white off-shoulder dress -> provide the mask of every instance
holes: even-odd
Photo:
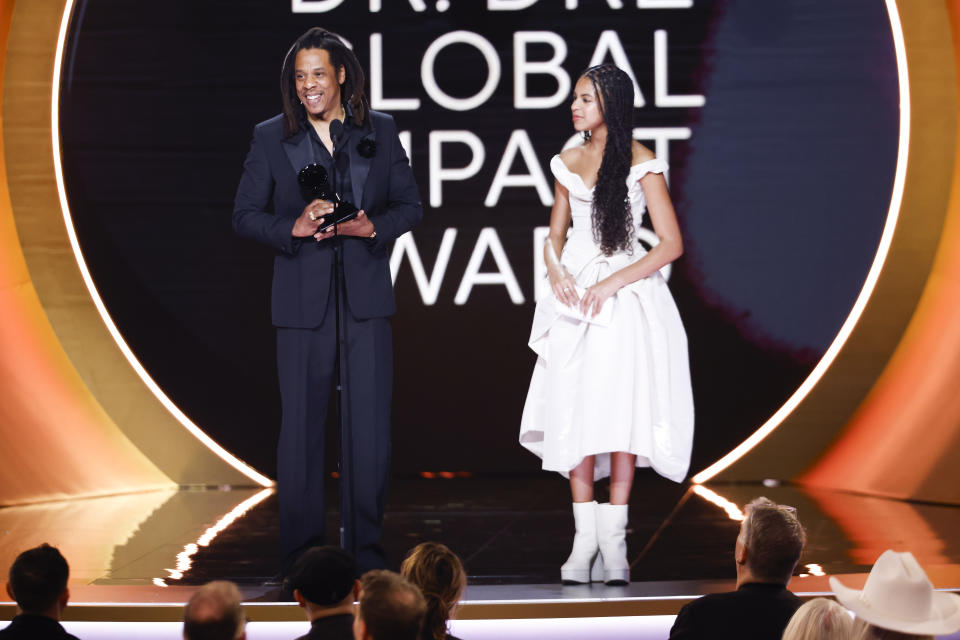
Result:
[[[521,421],[520,444],[542,458],[542,468],[566,475],[588,455],[595,455],[595,480],[610,476],[610,453],[621,451],[637,454],[637,467],[651,467],[662,476],[680,483],[687,475],[692,445],[694,415],[686,335],[676,306],[663,276],[658,272],[622,288],[607,300],[596,318],[587,320],[558,301],[549,286],[537,303],[528,346],[538,355]],[[592,189],[587,189],[581,178],[566,167],[558,155],[549,164],[556,179],[568,190],[573,224],[560,261],[575,278],[580,291],[641,258],[647,250],[635,239],[632,254],[622,251],[606,257],[594,240],[591,222]],[[638,228],[647,207],[639,180],[649,172],[662,173],[668,168],[664,160],[654,159],[632,166],[627,181],[634,223]]]

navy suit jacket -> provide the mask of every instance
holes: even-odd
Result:
[[[233,229],[240,235],[271,246],[276,250],[271,303],[273,323],[276,327],[315,328],[323,322],[331,287],[332,239],[317,243],[311,238],[300,239],[291,237],[292,226],[307,204],[301,195],[297,179],[298,171],[312,162],[311,139],[305,129],[284,140],[282,114],[255,126],[252,141],[236,196],[233,217]],[[376,239],[343,236],[344,273],[347,304],[354,318],[365,319],[392,316],[396,309],[389,267],[388,244],[417,225],[423,216],[420,198],[407,157],[401,145],[393,117],[371,110],[362,130],[362,137],[375,142],[375,154],[368,158],[358,153],[356,137],[349,142],[350,171],[353,193],[341,195],[365,211],[376,229]]]

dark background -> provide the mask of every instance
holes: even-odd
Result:
[[[512,37],[518,30],[550,30],[565,37],[569,50],[564,66],[575,82],[604,30],[617,30],[647,103],[635,112],[635,126],[690,126],[691,140],[670,143],[670,184],[687,252],[674,266],[670,284],[688,331],[697,417],[693,472],[715,460],[763,423],[796,389],[830,344],[862,286],[885,222],[896,158],[898,111],[896,67],[885,5],[878,1],[730,0],[694,3],[693,9],[640,10],[628,1],[620,11],[586,0],[573,12],[545,0],[524,11],[487,11],[480,1],[417,13],[405,2],[389,2],[379,14],[353,0],[326,14],[292,14],[289,2],[202,0],[132,3],[120,0],[79,0],[74,10],[62,81],[61,136],[68,195],[82,251],[113,319],[149,372],[187,415],[227,448],[261,471],[272,475],[280,412],[269,305],[272,250],[235,238],[230,227],[232,201],[254,124],[279,112],[279,72],[284,53],[298,34],[317,24],[349,37],[369,71],[369,32],[384,33],[385,97],[420,97],[419,111],[393,111],[401,130],[412,131],[412,163],[426,209],[423,223],[413,234],[429,275],[445,228],[457,227],[458,236],[436,305],[424,306],[406,260],[396,282],[399,311],[395,321],[394,469],[400,473],[444,469],[491,473],[534,472],[540,462],[515,442],[534,357],[526,345],[533,308],[533,228],[548,224],[549,212],[532,188],[506,188],[496,208],[482,206],[512,129],[526,129],[548,178],[548,162],[572,133],[567,102],[548,110],[513,109]],[[420,60],[430,41],[460,28],[485,36],[499,51],[503,73],[494,98],[470,112],[451,112],[433,103],[420,84]],[[445,185],[443,207],[428,207],[428,138],[430,130],[469,129],[483,139],[488,157],[477,177]],[[503,286],[477,286],[462,307],[452,301],[481,228],[496,227],[527,301],[514,306]],[[438,57],[437,82],[449,95],[470,96],[484,84],[486,71],[478,51],[456,44]],[[653,33],[668,31],[670,93],[706,95],[704,108],[659,108],[654,104]],[[546,76],[529,78],[530,94],[552,95],[556,81]],[[468,161],[451,145],[444,147],[444,164],[460,167]],[[533,47],[530,58],[552,53]],[[483,270],[496,269],[488,255]]]

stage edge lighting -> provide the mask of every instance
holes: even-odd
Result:
[[[254,507],[272,494],[274,489],[266,488],[242,502],[225,515],[199,537],[196,542],[185,545],[183,551],[176,555],[175,569],[166,569],[169,575],[165,578],[153,578],[152,583],[159,587],[169,587],[165,580],[180,580],[192,566],[192,556],[198,552],[200,547],[206,547],[223,531]]]

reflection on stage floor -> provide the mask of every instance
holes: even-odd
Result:
[[[732,554],[742,508],[759,494],[796,507],[810,539],[792,588],[799,592],[828,591],[826,575],[857,574],[846,581],[856,585],[883,549],[912,550],[938,588],[960,588],[960,506],[915,503],[784,485],[677,485],[640,472],[633,494],[628,538],[633,582],[627,587],[562,587],[556,580],[573,534],[567,486],[559,477],[419,477],[394,479],[384,523],[384,544],[393,568],[397,568],[406,551],[422,540],[445,542],[462,557],[470,575],[462,617],[487,617],[477,608],[484,604],[503,607],[522,602],[581,607],[582,615],[598,615],[589,603],[622,601],[627,607],[600,615],[631,615],[643,601],[648,612],[670,613],[694,595],[731,588],[735,576]],[[213,579],[230,579],[240,584],[248,601],[269,602],[276,598],[277,588],[266,583],[278,570],[280,555],[276,545],[276,497],[273,491],[254,488],[206,487],[0,508],[0,566],[5,570],[20,551],[46,541],[59,547],[70,562],[73,603],[183,603],[195,586]],[[337,512],[328,517],[328,541],[337,541]],[[331,480],[329,504],[336,504],[336,488]],[[0,618],[8,618],[12,607],[0,607]]]

